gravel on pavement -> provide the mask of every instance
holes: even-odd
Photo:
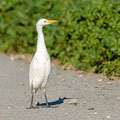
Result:
[[[36,105],[38,101],[40,104],[39,109],[26,109],[30,104],[31,95],[28,82],[29,63],[25,61],[19,60],[12,60],[11,61],[9,57],[1,56],[0,57],[0,112],[0,120],[120,120],[120,82],[118,81],[110,81],[105,78],[105,77],[97,75],[78,74],[78,72],[76,71],[69,71],[61,70],[57,67],[52,67],[51,73],[49,79],[49,81],[47,85],[47,93],[49,104],[54,107],[52,108],[44,108],[45,103],[45,99],[41,90],[39,90],[36,94],[34,98],[34,105]]]

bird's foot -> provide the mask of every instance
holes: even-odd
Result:
[[[27,108],[25,109],[39,109],[39,107],[37,106],[31,106]]]
[[[44,108],[57,108],[59,106],[52,106],[47,104],[47,105],[41,107]]]

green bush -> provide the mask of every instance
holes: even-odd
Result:
[[[27,1],[23,0],[4,0],[0,2],[0,49],[5,52],[24,53],[34,53],[36,49],[37,35],[35,25],[38,19],[43,18],[54,19],[59,20],[59,23],[48,26],[44,28],[44,32],[47,46],[50,54],[52,58],[56,58],[60,60],[64,64],[71,64],[75,66],[79,69],[88,71],[92,69],[93,72],[99,73],[103,73],[109,75],[116,76],[120,76],[120,4],[119,0],[88,0],[72,0],[68,1],[64,0],[65,1],[59,0],[31,0]]]

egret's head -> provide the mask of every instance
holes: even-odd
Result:
[[[41,19],[39,19],[36,25],[37,28],[40,28],[46,25],[57,22],[59,21],[53,20]]]

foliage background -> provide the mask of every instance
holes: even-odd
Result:
[[[37,35],[35,25],[38,19],[43,18],[51,19],[55,19],[59,21],[59,23],[44,27],[44,32],[49,54],[54,59],[58,59],[64,64],[71,64],[79,69],[87,71],[92,70],[93,72],[116,76],[120,76],[120,4],[119,0],[63,0],[25,0],[0,0],[0,49],[7,53],[34,53],[36,49]]]

